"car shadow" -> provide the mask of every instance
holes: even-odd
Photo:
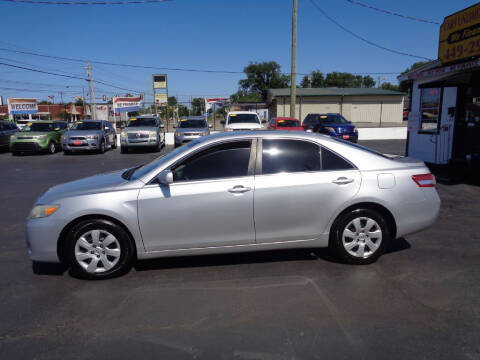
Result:
[[[39,275],[48,275],[61,276],[68,270],[68,266],[64,265],[65,264],[53,263],[45,263],[33,261],[32,264],[32,270],[34,274]]]
[[[227,254],[188,256],[142,260],[137,261],[134,267],[138,271],[144,271],[164,269],[181,268],[207,267],[233,265],[260,263],[270,263],[291,261],[318,260],[316,253],[317,249],[295,249],[291,250],[281,250],[254,252]]]

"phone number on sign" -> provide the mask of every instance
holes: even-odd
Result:
[[[449,47],[447,48],[444,54],[445,59],[453,59],[462,57],[470,55],[472,56],[480,53],[480,39],[474,41],[470,41],[467,43]]]

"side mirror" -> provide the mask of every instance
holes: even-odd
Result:
[[[209,128],[213,128],[213,125],[211,124],[208,125]]]
[[[166,126],[163,124],[164,123],[160,124],[160,128],[164,128]]]
[[[226,121],[225,120],[221,120],[221,124],[225,125],[226,123]]]
[[[173,173],[169,170],[165,170],[158,174],[156,178],[159,184],[164,185],[168,185],[172,183],[173,183]]]

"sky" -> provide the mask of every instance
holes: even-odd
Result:
[[[4,2],[0,0],[0,12],[2,19],[0,38],[0,62],[65,74],[86,77],[86,64],[13,53],[1,49],[31,51],[51,55],[90,60],[162,67],[234,71],[241,71],[250,62],[277,61],[286,73],[290,71],[291,29],[292,0],[172,0],[161,3],[137,5],[78,6],[42,5]],[[298,0],[298,34],[297,73],[319,70],[325,73],[336,71],[359,73],[401,72],[419,59],[390,53],[362,42],[334,25],[312,5],[313,1],[343,26],[365,38],[386,47],[428,58],[437,58],[439,25],[417,22],[373,11],[343,0]],[[151,74],[164,72],[168,74],[169,93],[186,102],[192,97],[227,96],[237,91],[242,74],[225,74],[137,69],[92,64],[93,78],[121,87],[151,93]],[[5,103],[7,97],[34,97],[45,100],[49,94],[55,96],[55,102],[60,101],[62,91],[64,101],[72,101],[74,96],[88,90],[87,82],[17,69],[0,65],[0,91]],[[441,23],[445,16],[474,4],[476,1],[452,0],[361,0],[366,4],[392,11]],[[95,96],[122,94],[126,91],[95,83]],[[373,79],[397,83],[395,74],[372,75]]]

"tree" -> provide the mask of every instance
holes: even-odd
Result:
[[[192,104],[192,112],[194,116],[197,116],[202,115],[202,111],[204,107],[204,99],[202,98],[193,98],[192,101],[191,106]]]
[[[350,73],[342,72],[333,72],[327,74],[325,80],[325,87],[338,87],[342,88],[351,87],[356,88],[365,87],[370,88],[375,85],[375,81],[369,76],[354,75]]]
[[[53,103],[49,101],[43,100],[37,103],[40,105],[52,105]]]
[[[375,86],[375,82],[373,78],[371,76],[367,75],[362,78],[362,87],[365,88],[371,88]]]
[[[177,104],[178,102],[175,96],[169,96],[167,102],[168,102],[168,106],[173,106]]]
[[[410,67],[409,67],[402,72],[402,74],[415,70],[424,65],[428,63],[428,61],[421,61],[413,63]],[[408,81],[402,81],[399,85],[399,90],[402,91],[407,92],[409,88],[409,84]]]
[[[305,75],[302,80],[300,84],[302,88],[320,88],[325,87],[325,79],[323,73],[319,71],[312,71],[309,75]]]
[[[289,86],[290,80],[289,76],[282,74],[280,65],[274,61],[269,62],[258,62],[250,63],[247,67],[243,68],[247,78],[239,81],[239,90],[243,90],[245,95],[255,94],[259,98],[264,101],[267,99],[267,90],[273,88],[285,88]]]
[[[381,89],[387,90],[400,91],[400,87],[397,85],[392,84],[389,82],[385,82],[381,84]]]
[[[248,102],[258,102],[262,101],[262,97],[259,95],[255,93],[249,93],[246,91],[242,90],[238,90],[238,91],[230,96],[230,99],[232,103]]]

